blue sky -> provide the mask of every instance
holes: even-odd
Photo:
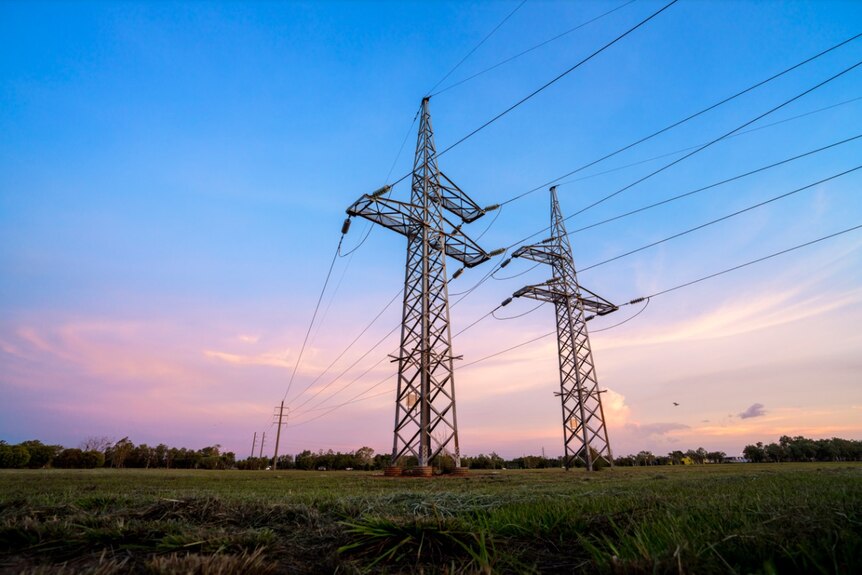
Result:
[[[247,437],[269,425],[269,412],[284,392],[333,252],[346,206],[366,193],[410,170],[415,137],[414,116],[422,96],[519,3],[375,3],[5,3],[0,6],[0,385],[7,399],[0,408],[0,436],[12,442],[33,437],[73,445],[91,434],[195,446],[218,442],[242,453]],[[861,437],[859,388],[860,234],[856,232],[658,299],[635,321],[592,337],[601,383],[613,391],[611,438],[617,452],[710,445],[730,452],[784,432]],[[544,183],[724,98],[860,32],[862,6],[857,2],[682,2],[441,158],[440,167],[481,204],[493,204]],[[615,301],[629,300],[862,222],[859,171],[649,251],[582,273],[582,283]],[[862,66],[750,126],[789,120],[717,144],[569,222],[570,229],[862,133]],[[553,339],[465,370],[458,377],[462,450],[514,453],[559,449]],[[860,164],[862,139],[632,218],[571,236],[580,268]],[[639,0],[528,55],[432,98],[431,107],[438,148],[446,147],[663,5]],[[337,260],[324,317],[304,357],[295,387],[302,391],[394,295],[403,280],[404,240],[377,229],[353,256]],[[706,115],[579,174],[587,176],[711,141],[862,59],[862,40],[858,40]],[[442,88],[620,5],[625,2],[542,2],[529,0],[442,84]],[[289,432],[288,447],[386,448],[391,430],[391,396],[355,403]],[[485,320],[455,344],[468,362],[552,329],[551,311],[545,308],[513,321]],[[480,242],[489,249],[508,245],[548,224],[548,194],[544,189],[506,207]],[[560,186],[562,209],[569,214],[659,168],[679,154]],[[487,281],[452,311],[455,332],[484,314],[523,283],[547,279],[538,268],[512,281]],[[397,302],[332,371],[349,365],[398,322]],[[328,390],[348,382],[398,344],[392,337]],[[385,362],[331,401],[379,382],[393,367]],[[765,405],[765,416],[741,420],[737,415],[756,402]],[[367,224],[355,221],[344,246],[356,246]],[[488,270],[477,267],[456,280],[469,288]],[[625,319],[625,310],[590,327],[597,330]],[[505,308],[510,316],[530,309],[526,301]],[[488,226],[482,219],[470,226],[476,236]]]

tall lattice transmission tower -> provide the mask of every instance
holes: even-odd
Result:
[[[551,236],[539,243],[518,248],[511,256],[551,265],[553,278],[541,284],[526,286],[514,293],[512,297],[525,297],[553,303],[555,307],[560,377],[560,392],[565,453],[564,464],[567,470],[579,462],[591,471],[602,465],[612,465],[612,454],[607,432],[599,387],[587,329],[587,321],[596,315],[605,315],[619,309],[615,305],[581,286],[578,281],[570,244],[554,186],[550,188],[551,204]],[[595,315],[586,316],[587,311]]]
[[[360,216],[408,237],[400,352],[395,360],[399,364],[391,467],[386,472],[391,475],[400,474],[400,460],[406,456],[414,456],[418,462],[417,474],[430,475],[432,460],[442,453],[451,455],[458,470],[461,466],[456,411],[453,361],[457,359],[452,351],[446,265],[447,255],[469,268],[485,262],[497,252],[487,253],[461,230],[463,224],[475,221],[497,205],[482,209],[439,170],[427,97],[422,101],[420,122],[412,176],[411,202],[397,201],[388,197],[389,185],[364,196],[347,209],[348,216]],[[445,217],[444,210],[461,220],[455,225]]]

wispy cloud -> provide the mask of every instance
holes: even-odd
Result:
[[[675,431],[685,430],[690,429],[690,426],[684,424],[671,422],[659,422],[647,424],[630,423],[626,424],[626,428],[631,431],[650,437],[661,436],[666,436]]]
[[[794,289],[768,293],[748,300],[736,300],[708,312],[666,327],[657,333],[646,336],[631,338],[608,338],[602,342],[602,347],[607,349],[653,345],[697,340],[714,339],[740,335],[790,323],[830,312],[862,301],[862,289],[857,289],[838,294],[820,294],[805,298],[800,298],[800,289]]]
[[[284,352],[269,352],[253,355],[247,355],[216,351],[214,350],[204,350],[203,354],[206,357],[218,360],[235,365],[248,366],[267,366],[285,368],[292,368],[293,364],[288,357],[288,354]]]

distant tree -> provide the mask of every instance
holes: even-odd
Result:
[[[374,458],[374,449],[364,446],[356,450],[355,454],[355,464],[353,467],[365,469],[369,469],[372,467]]]
[[[22,445],[9,445],[4,443],[0,445],[0,468],[21,468],[26,467],[31,457],[27,448]]]
[[[684,454],[688,457],[696,464],[701,464],[705,463],[707,456],[706,450],[702,446],[696,450],[689,450]]]
[[[655,457],[651,451],[643,450],[638,453],[635,458],[637,465],[642,466],[651,465],[655,465],[656,461]]]
[[[69,448],[61,451],[54,459],[53,463],[55,467],[69,469],[82,467],[82,462],[83,450],[76,448]]]
[[[813,461],[817,455],[817,445],[814,440],[802,436],[798,436],[791,438],[787,436],[782,436],[778,441],[791,461]]]
[[[112,446],[107,449],[105,454],[107,459],[110,463],[110,467],[120,468],[124,467],[127,458],[131,455],[135,445],[126,436],[118,441]]]
[[[104,466],[105,457],[102,452],[95,450],[84,451],[77,448],[70,448],[64,449],[54,458],[54,467],[69,469],[75,468],[88,469]]]
[[[291,469],[295,468],[293,455],[288,454],[278,456],[278,463],[277,468],[281,470]],[[269,460],[264,459],[265,462]]]
[[[50,465],[54,457],[62,450],[62,446],[54,445],[46,445],[38,440],[30,440],[21,443],[20,445],[26,448],[30,454],[30,458],[27,467],[34,469],[44,468]]]
[[[756,463],[760,463],[766,461],[766,453],[762,442],[758,442],[753,445],[747,445],[743,450],[744,457],[750,461]]]
[[[481,453],[473,457],[465,458],[468,462],[470,469],[484,470],[488,469],[492,469],[495,463],[492,458],[487,455]]]
[[[776,462],[782,462],[787,460],[787,454],[785,448],[779,444],[775,443],[771,443],[765,447],[765,450],[767,461]]]
[[[168,456],[169,448],[164,444],[160,444],[153,448],[154,465],[160,468],[167,467],[168,463]]]
[[[631,455],[624,456],[615,458],[614,463],[617,466],[626,467],[630,467],[636,465],[636,456]]]
[[[682,464],[682,460],[685,455],[682,451],[678,450],[674,450],[668,454],[670,460],[673,465],[678,465]]]
[[[98,468],[104,466],[105,460],[105,455],[101,451],[95,450],[82,451],[80,462],[81,468],[88,469]]]
[[[721,451],[713,451],[706,454],[706,460],[712,463],[722,463],[727,456],[725,452]]]
[[[115,443],[112,439],[106,436],[91,436],[82,441],[79,447],[82,451],[99,451],[104,453]]]
[[[316,467],[315,463],[316,463],[314,455],[310,450],[305,450],[295,456],[295,464],[297,469],[308,470],[315,469]]]
[[[387,454],[378,454],[373,457],[372,468],[379,470],[389,466],[390,464],[390,456]],[[463,460],[462,463],[463,466]]]
[[[132,449],[124,463],[126,467],[137,468],[148,468],[154,465],[155,459],[155,454],[154,449],[145,444],[140,444]]]

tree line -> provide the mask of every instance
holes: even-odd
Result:
[[[90,469],[103,467],[112,468],[166,468],[189,469],[231,469],[236,468],[235,454],[231,452],[222,452],[220,445],[209,446],[198,450],[172,447],[162,444],[152,447],[145,444],[135,445],[127,436],[116,442],[104,437],[87,439],[76,448],[66,448],[60,445],[46,445],[38,440],[32,440],[13,445],[0,440],[0,468],[27,468],[36,469],[45,467]]]
[[[126,437],[116,441],[102,437],[87,439],[76,448],[65,448],[59,445],[46,445],[36,439],[12,445],[0,440],[0,468],[151,468],[270,470],[275,462],[271,457],[254,457],[238,460],[233,452],[222,452],[220,444],[199,449],[177,448],[162,444],[152,447],[145,444],[136,445]],[[767,445],[760,442],[746,446],[743,452],[746,461],[756,462],[862,461],[862,441],[837,438],[815,440],[800,436],[792,437],[786,435]],[[277,469],[320,470],[381,470],[390,464],[388,454],[376,454],[371,447],[362,447],[354,451],[304,450],[299,453],[278,456]],[[615,458],[615,466],[637,466],[723,463],[739,459],[728,458],[723,451],[708,451],[701,447],[693,450],[674,450],[665,455],[654,455],[650,450]],[[461,457],[461,466],[478,470],[559,468],[563,458],[529,455],[508,459],[493,453]],[[441,457],[433,464],[445,471],[454,467],[451,457]],[[400,462],[406,469],[417,464],[415,458],[406,457]]]
[[[800,436],[792,437],[785,435],[780,437],[778,441],[765,445],[761,442],[746,446],[743,451],[744,456],[752,462],[795,462],[818,461],[822,462],[833,461],[862,461],[862,441],[837,438],[815,440]]]
[[[797,462],[862,461],[862,441],[837,438],[825,439],[811,439],[800,436],[792,437],[784,435],[776,442],[765,445],[761,442],[745,446],[742,459],[728,458],[724,451],[707,451],[701,447],[695,450],[679,451],[672,451],[665,456],[655,455],[649,451],[642,451],[636,454],[615,458],[614,463],[618,466],[670,465],[720,463],[742,461],[758,463],[783,462]]]

